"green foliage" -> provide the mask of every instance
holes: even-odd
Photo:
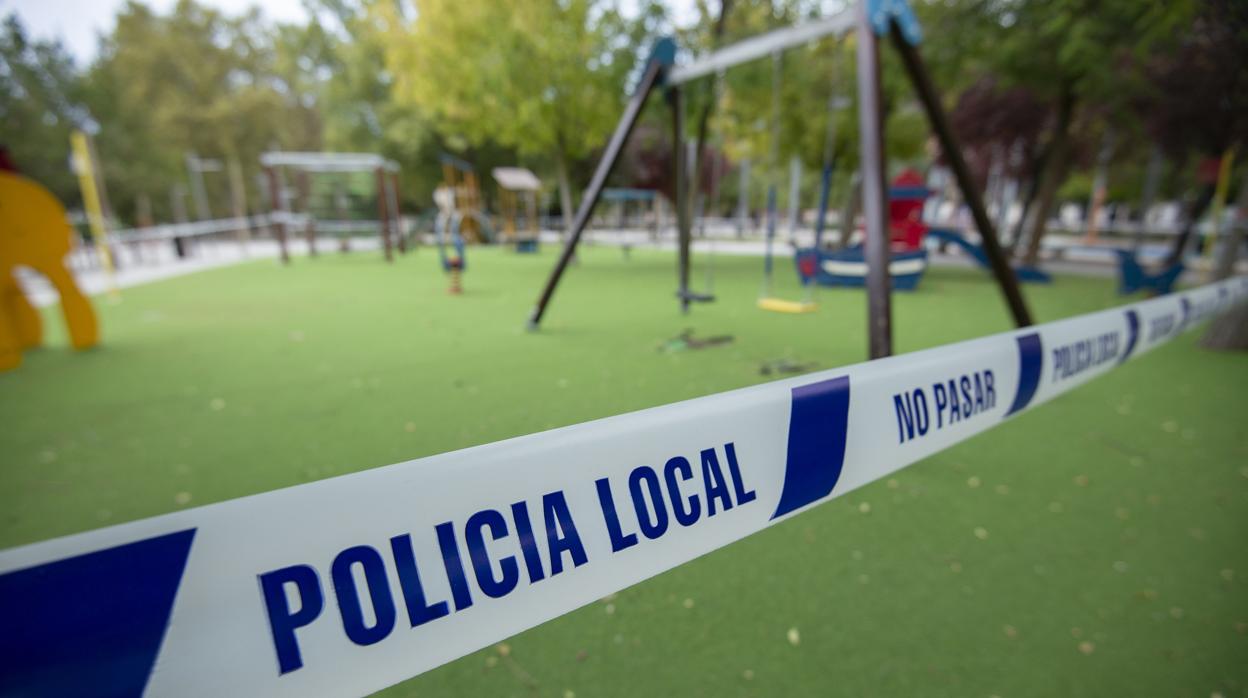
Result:
[[[149,196],[159,219],[169,217],[169,186],[185,179],[184,156],[188,152],[215,159],[237,158],[252,182],[258,172],[258,154],[272,146],[310,148],[318,146],[318,117],[294,71],[283,71],[258,10],[232,19],[189,0],[181,0],[168,15],[160,15],[133,0],[118,14],[116,30],[102,42],[100,55],[88,77],[92,87],[87,102],[102,128],[96,142],[115,205],[124,215],[141,195]],[[223,215],[229,212],[226,175],[209,173],[206,177],[212,214]],[[253,192],[252,207],[262,204]]]
[[[149,198],[157,220],[171,218],[170,187],[186,184],[186,152],[243,165],[250,209],[265,208],[257,187],[257,155],[270,147],[378,152],[402,164],[405,203],[424,206],[440,177],[438,151],[460,152],[486,173],[492,165],[525,163],[549,181],[556,172],[581,185],[615,123],[655,36],[676,34],[683,62],[713,49],[718,0],[696,0],[688,26],[674,27],[660,0],[646,0],[626,12],[609,0],[429,0],[416,6],[402,0],[308,0],[308,22],[273,25],[255,11],[233,17],[187,0],[162,13],[134,0],[123,6],[93,65],[79,69],[57,44],[29,41],[15,19],[8,19],[0,36],[0,136],[20,163],[72,204],[77,187],[65,164],[70,124],[99,124],[97,144],[114,209],[132,223],[141,197]],[[964,91],[988,80],[1002,90],[1020,90],[1050,117],[1026,146],[1024,175],[1032,171],[1052,133],[1056,98],[1066,91],[1075,101],[1067,160],[1086,168],[1106,127],[1112,123],[1119,141],[1110,182],[1136,178],[1151,146],[1138,106],[1168,99],[1150,86],[1147,67],[1204,30],[1192,18],[1206,11],[1194,0],[1150,4],[1132,0],[945,0],[914,3],[926,33],[922,51],[949,108]],[[802,198],[813,201],[830,119],[836,119],[837,196],[859,158],[853,35],[795,48],[782,56],[778,140],[772,161],[773,66],[766,58],[686,87],[686,133],[693,137],[703,105],[716,99],[708,140],[735,162],[751,159],[759,201],[769,181],[786,182],[789,156],[799,156],[807,172]],[[929,130],[894,52],[881,42],[886,147],[892,168],[926,164]],[[740,0],[731,3],[721,44],[844,10],[850,0]],[[653,99],[642,117],[648,133],[670,133],[670,116],[662,99]],[[229,209],[226,176],[206,176],[214,215]],[[721,184],[721,200],[730,196],[737,182],[731,174]],[[833,92],[845,98],[833,113],[827,108]],[[624,168],[612,182],[626,186],[632,174]],[[972,148],[994,153],[996,143],[968,143]],[[970,154],[981,171],[987,159]]]
[[[394,99],[394,78],[386,63],[386,31],[403,16],[391,0],[314,0],[311,5],[316,10],[312,23],[325,38],[324,58],[317,70],[323,79],[317,85],[317,107],[322,116],[324,145],[328,150],[379,152],[399,163],[403,171],[402,190],[406,199],[425,206],[440,174],[436,159],[439,145],[434,127],[422,108],[416,105],[400,103]],[[332,32],[322,27],[327,18],[337,29]],[[291,55],[297,58],[301,55],[296,49]]]
[[[88,69],[80,73],[58,45],[28,42],[15,18],[6,22],[0,45],[6,70],[0,72],[0,107],[4,115],[0,141],[8,144],[21,166],[72,204],[77,198],[77,184],[65,165],[71,121],[99,125],[97,148],[113,207],[125,223],[135,223],[140,197],[149,200],[155,220],[173,219],[173,187],[187,188],[186,153],[224,161],[235,160],[242,166],[250,210],[268,208],[257,186],[259,153],[272,148],[380,152],[401,162],[409,174],[404,191],[432,189],[431,129],[418,108],[393,103],[380,32],[371,7],[324,0],[308,24],[271,25],[255,10],[233,18],[189,0],[182,0],[165,15],[133,0],[119,10],[114,31],[102,39],[99,56]],[[227,175],[210,173],[205,176],[212,215],[230,213]],[[339,26],[331,29],[320,21],[328,14]]]
[[[1172,43],[1176,31],[1190,21],[1197,4],[1192,0],[1158,3],[1131,0],[1008,0],[1004,2],[983,2],[979,0],[956,0],[943,4],[939,13],[932,7],[925,15],[935,23],[928,35],[957,45],[960,52],[956,61],[965,67],[974,66],[1001,76],[1011,82],[1025,85],[1052,99],[1063,88],[1072,88],[1080,100],[1116,103],[1138,87],[1143,75],[1125,68]],[[952,55],[946,47],[944,57]]]
[[[77,199],[77,181],[68,166],[70,132],[87,118],[77,104],[82,86],[74,61],[59,43],[31,40],[15,15],[9,15],[0,26],[0,144],[8,148],[15,163],[23,173],[42,183],[64,201]]]
[[[838,206],[843,187],[858,164],[859,147],[856,76],[856,39],[851,35],[842,39],[829,38],[787,51],[780,57],[779,140],[775,147],[776,159],[772,164],[773,66],[770,58],[732,68],[718,84],[719,101],[711,133],[711,142],[718,142],[735,162],[747,158],[753,161],[752,206],[761,208],[767,186],[774,181],[783,189],[787,188],[789,158],[797,154],[806,170],[802,188],[803,206],[814,206],[817,200],[818,174],[823,164],[830,119],[835,121],[833,151],[837,167],[837,184],[833,190],[833,204]],[[894,169],[924,161],[928,127],[925,117],[910,106],[910,88],[899,63],[882,42],[882,91],[886,113],[885,144]],[[797,1],[775,3],[756,1],[734,3],[727,23],[725,44],[846,9],[850,3],[838,3],[828,6]],[[704,7],[697,29],[682,33],[682,45],[706,47],[705,32],[710,20]],[[725,179],[725,196],[736,196],[736,178]],[[837,108],[830,108],[831,99],[836,98]],[[703,80],[709,86],[715,79]]]
[[[570,157],[581,157],[600,147],[620,115],[625,97],[623,88],[637,58],[637,46],[645,44],[649,14],[637,21],[627,22],[613,7],[584,0],[559,4],[543,0],[521,0],[506,4],[438,0],[421,3],[419,16],[409,21],[389,12],[387,38],[388,64],[396,77],[398,102],[428,108],[451,147],[460,150],[492,140],[530,155],[558,152]]]
[[[788,51],[780,57],[779,114],[774,113],[773,80],[776,71],[771,58],[767,58],[733,68],[718,81],[719,102],[712,130],[713,138],[721,140],[729,156],[737,160],[749,158],[756,164],[755,171],[762,177],[782,176],[790,156],[797,154],[808,168],[819,168],[822,164],[828,118],[836,118],[838,123],[837,151],[843,153],[856,149],[856,119],[852,102],[829,115],[828,104],[830,95],[853,98],[852,43],[828,39]],[[806,3],[786,2],[776,4],[756,1],[734,3],[726,25],[724,44],[731,43],[811,18],[816,11]],[[773,121],[779,118],[780,141],[773,146]],[[684,43],[695,45],[702,43],[691,38]],[[706,84],[717,82],[715,78],[707,78]],[[770,162],[774,149],[776,162]]]

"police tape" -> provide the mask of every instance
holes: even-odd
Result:
[[[775,382],[188,510],[0,552],[0,695],[359,695],[389,686],[670,569],[971,437],[1133,359],[1248,296],[1248,278],[1239,278],[1181,293],[1008,333]]]

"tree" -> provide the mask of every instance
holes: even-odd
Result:
[[[711,126],[733,160],[749,159],[759,164],[752,171],[765,180],[783,177],[789,156],[797,155],[808,169],[821,167],[827,123],[829,93],[834,90],[847,98],[853,95],[852,45],[845,41],[827,39],[791,49],[780,56],[779,77],[779,114],[773,114],[775,67],[769,58],[733,67],[724,75],[718,91],[720,102]],[[727,45],[770,31],[813,19],[823,13],[805,3],[750,0],[734,4],[719,44]],[[835,116],[843,124],[838,133],[837,152],[849,154],[850,162],[856,161],[853,108],[843,108]],[[710,40],[689,32],[685,43],[710,50]],[[779,142],[774,144],[776,163],[770,162],[773,149],[773,117],[779,119]],[[707,16],[699,24],[708,25],[713,19]],[[716,78],[706,78],[708,87]],[[766,187],[753,187],[761,193]]]
[[[624,107],[626,81],[638,59],[639,47],[649,47],[661,14],[656,4],[643,4],[639,17],[629,22],[610,4],[593,0],[519,0],[508,4],[451,0],[421,2],[419,16],[410,21],[391,9],[387,14],[387,66],[396,79],[396,102],[427,110],[450,145],[462,148],[491,141],[514,148],[522,155],[548,155],[555,166],[565,218],[573,209],[570,163],[602,146]]]
[[[390,0],[307,0],[313,11],[309,25],[288,27],[290,32],[306,32],[307,40],[282,43],[293,61],[303,62],[303,73],[313,72],[320,77],[310,89],[314,91],[323,129],[324,146],[331,150],[378,152],[399,163],[404,175],[401,190],[411,198],[427,203],[440,175],[436,154],[439,145],[431,121],[417,105],[397,102],[394,97],[394,78],[386,64],[386,33],[395,17],[403,17],[402,8]]]
[[[934,23],[927,28],[929,36],[949,37],[970,52],[959,56],[946,51],[937,53],[943,75],[969,70],[981,75],[984,69],[1001,78],[1004,87],[1023,86],[1045,104],[1050,116],[1045,138],[1036,155],[1035,202],[1023,235],[1030,241],[1022,254],[1027,262],[1035,261],[1056,194],[1072,164],[1075,130],[1087,108],[1097,108],[1117,119],[1124,113],[1131,97],[1145,87],[1146,77],[1139,65],[1151,53],[1165,47],[1192,15],[1195,4],[1189,0],[1161,3],[1145,3],[1134,0],[1020,0],[998,3],[963,0],[945,5],[948,11],[927,14]]]
[[[80,105],[81,83],[74,61],[60,43],[30,40],[16,15],[8,15],[0,26],[0,145],[7,147],[14,162],[23,173],[44,185],[66,203],[78,200],[77,182],[68,165],[70,132],[85,123],[87,115]]]
[[[1221,159],[1231,148],[1248,148],[1248,75],[1237,68],[1248,54],[1248,6],[1229,0],[1209,0],[1182,34],[1177,49],[1173,52],[1152,57],[1145,65],[1152,87],[1135,105],[1146,122],[1149,134],[1173,161],[1182,162],[1190,152],[1200,160]],[[1188,206],[1183,229],[1176,241],[1169,258],[1172,263],[1181,259],[1195,224],[1212,202],[1214,195],[1214,181],[1208,177]],[[1227,251],[1233,255],[1236,250],[1232,244]]]
[[[1035,198],[1035,173],[1040,167],[1042,136],[1049,119],[1042,103],[1024,86],[1002,87],[998,79],[991,75],[986,75],[961,92],[950,115],[950,121],[962,147],[965,159],[982,190],[985,186],[994,163],[1000,166],[1000,175],[1033,183],[1025,197],[1023,220],[1027,218],[1027,209]],[[1017,231],[1008,238],[1011,246],[1019,238]]]
[[[189,0],[181,0],[166,16],[132,0],[118,12],[115,30],[102,40],[99,57],[87,75],[86,103],[100,127],[97,143],[108,185],[119,213],[132,219],[141,198],[148,197],[158,218],[168,218],[172,207],[166,194],[171,183],[185,182],[184,154],[192,151],[204,157],[237,160],[251,182],[258,176],[258,155],[274,145],[287,148],[316,149],[321,141],[318,106],[306,87],[300,65],[287,66],[279,64],[274,33],[256,9],[233,18]],[[213,214],[225,213],[228,185],[224,175],[207,179]]]

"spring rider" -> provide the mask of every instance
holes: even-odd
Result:
[[[72,346],[79,351],[95,346],[99,338],[97,318],[91,305],[64,264],[64,258],[71,249],[71,232],[64,207],[47,189],[32,180],[10,172],[0,171],[0,371],[16,368],[22,361],[22,350],[40,345],[42,338],[42,326],[40,315],[25,296],[14,276],[17,265],[28,267],[44,275],[57,290]]]
[[[454,208],[454,191],[447,186],[439,186],[434,193],[434,199],[438,212],[435,222],[435,234],[441,263],[444,271],[449,275],[450,281],[448,292],[453,295],[463,294],[462,275],[466,270],[466,259],[465,240],[461,232],[461,225],[464,219],[462,214]]]

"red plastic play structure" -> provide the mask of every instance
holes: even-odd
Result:
[[[920,173],[908,168],[894,179],[889,189],[889,221],[891,256],[889,268],[893,288],[897,290],[914,290],[926,269],[927,253],[922,244],[929,228],[922,221],[923,206],[929,192]],[[795,258],[798,274],[803,284],[814,282],[824,286],[864,287],[867,267],[861,245],[834,251],[811,248],[798,249]]]
[[[930,193],[921,174],[914,169],[906,169],[892,181],[889,194],[889,224],[891,247],[894,252],[906,252],[921,249],[928,227],[922,221],[924,204]]]

